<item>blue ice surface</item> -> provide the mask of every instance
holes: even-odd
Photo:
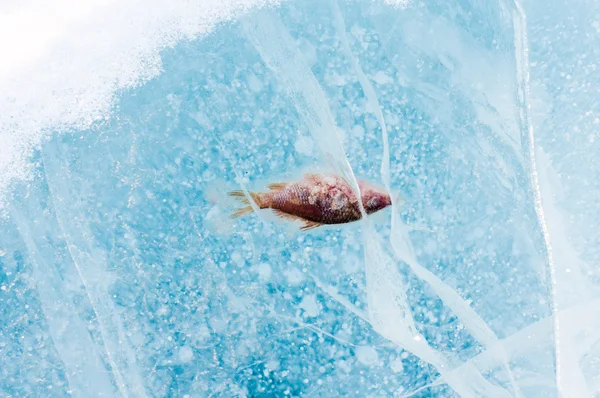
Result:
[[[551,312],[545,246],[535,209],[520,114],[513,2],[445,1],[416,2],[403,9],[372,2],[338,2],[352,54],[346,52],[334,23],[338,10],[327,1],[286,2],[275,9],[257,10],[201,39],[181,43],[163,53],[164,73],[139,88],[119,93],[110,119],[85,131],[57,131],[37,152],[35,180],[16,186],[0,236],[0,396],[151,396],[164,397],[399,396],[416,391],[415,397],[452,397],[458,394],[444,382],[437,383],[440,370],[376,332],[369,322],[360,223],[335,229],[294,232],[284,223],[265,222],[253,215],[228,224],[226,202],[212,203],[216,192],[239,188],[241,180],[251,189],[262,189],[266,183],[286,180],[325,164],[297,107],[299,100],[286,92],[286,82],[271,71],[243,26],[265,19],[284,26],[310,70],[324,93],[355,175],[379,183],[382,152],[381,129],[352,67],[353,58],[373,84],[389,132],[391,185],[407,199],[401,210],[402,221],[416,228],[409,234],[420,263],[455,290],[502,340],[547,319]],[[417,329],[430,345],[458,367],[486,350],[431,288],[398,260],[398,267],[409,288],[406,293]],[[550,343],[523,356],[508,354],[508,364],[523,397],[555,396],[553,347]],[[532,78],[545,88],[555,81],[547,53],[560,61],[568,44],[548,49],[544,39],[555,37],[552,18],[559,19],[562,8],[550,6],[549,19],[530,17],[531,61],[545,68],[532,69]],[[569,152],[585,154],[586,142],[563,142],[549,133],[540,139],[565,172],[578,166],[568,160]],[[499,387],[498,396],[517,396],[500,359],[490,365],[474,364],[486,381]],[[579,247],[588,261],[598,259],[597,233],[589,233]],[[383,240],[390,234],[388,219],[375,228]],[[591,205],[582,207],[578,216],[598,218]],[[552,340],[552,327],[546,321],[541,338]],[[545,99],[569,95],[548,89]]]

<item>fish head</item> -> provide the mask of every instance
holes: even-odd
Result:
[[[361,191],[362,204],[367,214],[371,214],[383,209],[391,205],[391,198],[389,194],[382,189],[369,184],[364,182],[359,182],[359,187]]]

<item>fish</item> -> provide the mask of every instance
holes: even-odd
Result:
[[[325,225],[344,224],[359,221],[362,217],[357,196],[352,188],[344,179],[332,174],[306,174],[298,181],[273,183],[267,186],[269,192],[248,192],[249,196],[259,209],[270,209],[279,217],[286,220],[302,221],[300,229],[304,231],[316,228]],[[358,184],[361,194],[361,201],[366,214],[370,215],[391,205],[391,198],[388,193],[364,180],[359,180]],[[247,205],[238,209],[230,217],[237,218],[252,213],[254,209],[244,191],[234,190],[227,194],[232,197]]]

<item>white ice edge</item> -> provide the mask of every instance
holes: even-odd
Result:
[[[2,58],[0,69],[0,174],[0,211],[5,204],[13,183],[31,178],[35,165],[31,159],[35,149],[39,147],[53,130],[88,129],[93,123],[107,119],[117,91],[142,84],[161,73],[160,52],[182,40],[207,35],[220,23],[239,17],[252,8],[276,4],[279,0],[203,0],[192,2],[181,0],[168,1],[150,0],[141,9],[136,0],[92,0],[84,2],[73,0],[56,0],[50,4],[40,0],[32,0],[14,7],[0,4],[0,51]]]
[[[448,374],[451,367],[446,358],[440,353],[432,348],[416,330],[410,309],[404,293],[406,288],[398,271],[396,263],[383,248],[377,235],[366,216],[362,221],[366,269],[368,308],[371,326],[380,334],[396,344],[403,347],[435,367],[443,375],[449,375],[445,379],[450,386],[463,397],[475,397],[479,394],[492,397],[506,397],[511,396],[507,391],[487,381],[475,368],[468,366],[458,373]],[[243,19],[242,25],[244,31],[259,53],[265,63],[286,89],[296,108],[322,153],[326,161],[358,190],[355,176],[350,166],[325,96],[318,82],[297,48],[296,44],[289,34],[276,14],[263,10]]]

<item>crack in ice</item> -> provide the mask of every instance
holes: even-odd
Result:
[[[422,280],[428,283],[442,300],[457,316],[464,324],[474,337],[487,348],[497,344],[498,338],[487,324],[464,300],[456,291],[446,284],[434,274],[419,264],[412,251],[400,250],[398,246],[400,237],[404,242],[404,246],[410,246],[410,239],[406,233],[402,233],[398,228],[402,224],[397,215],[397,199],[392,195],[392,203],[391,232],[390,239],[392,247],[398,259],[408,264],[413,272]],[[367,99],[370,111],[374,113],[380,125],[382,134],[383,152],[381,171],[381,178],[388,192],[391,192],[390,176],[389,172],[390,164],[389,139],[384,116],[375,89],[361,67],[349,44],[343,17],[336,0],[332,0],[332,7],[334,15],[334,23],[336,27],[344,49],[352,65]],[[522,395],[513,377],[506,355],[503,353],[504,366],[510,380],[514,393],[518,396]]]
[[[556,290],[556,268],[552,252],[552,246],[548,229],[545,218],[536,163],[535,142],[535,135],[530,113],[531,104],[529,99],[530,92],[529,54],[526,16],[519,0],[513,0],[514,11],[513,18],[515,55],[518,90],[520,105],[519,114],[521,123],[522,145],[526,146],[525,150],[531,186],[533,193],[535,210],[543,238],[544,246],[549,274],[549,280],[551,300],[551,309],[554,316],[555,359],[556,373],[556,386],[559,394],[564,394],[563,377],[563,370],[561,362],[561,346],[560,323],[558,312]],[[580,381],[585,380],[582,374],[576,377]],[[570,371],[580,373],[577,368]],[[579,368],[575,362],[574,367]]]
[[[461,372],[449,374],[451,367],[444,355],[431,347],[415,328],[410,309],[405,294],[406,287],[399,274],[397,264],[384,250],[375,231],[361,206],[367,286],[368,307],[370,322],[374,330],[389,340],[406,349],[435,367],[441,375],[446,375],[446,382],[463,397],[474,397],[480,394],[493,397],[506,397],[511,396],[506,390],[489,382],[471,366],[464,367]],[[296,45],[277,16],[269,11],[262,11],[242,21],[242,28],[268,67],[284,85],[297,110],[327,161],[352,184],[356,192],[360,192],[354,174],[346,156],[324,93],[314,75],[297,50]],[[381,168],[384,175],[389,174],[389,167],[384,163]],[[394,303],[390,305],[389,297],[394,297]],[[389,162],[389,156],[383,162]]]
[[[58,205],[55,199],[59,196],[53,183],[49,177],[46,151],[42,150],[41,157],[50,194],[49,198],[55,210],[55,215],[69,254],[76,269],[98,323],[99,331],[102,338],[104,347],[115,381],[120,392],[123,396],[127,397],[132,393],[136,396],[146,396],[144,384],[135,366],[135,355],[127,343],[121,319],[115,309],[106,289],[106,274],[104,280],[99,279],[102,274],[94,276],[89,274],[89,270],[83,270],[81,263],[84,253],[75,253],[77,246],[73,241],[64,224],[63,210]],[[84,238],[88,233],[87,229],[78,223],[78,217],[74,217],[74,222],[78,224],[78,231]],[[90,252],[84,255],[94,263],[98,261]],[[88,238],[85,244],[91,253],[93,249]],[[102,269],[91,269],[91,272],[103,273]],[[61,170],[68,180],[68,170]],[[125,369],[121,371],[121,365],[116,361],[123,362]],[[65,186],[69,186],[70,182],[65,182]],[[97,283],[90,283],[90,278]],[[61,159],[61,155],[54,158]]]

